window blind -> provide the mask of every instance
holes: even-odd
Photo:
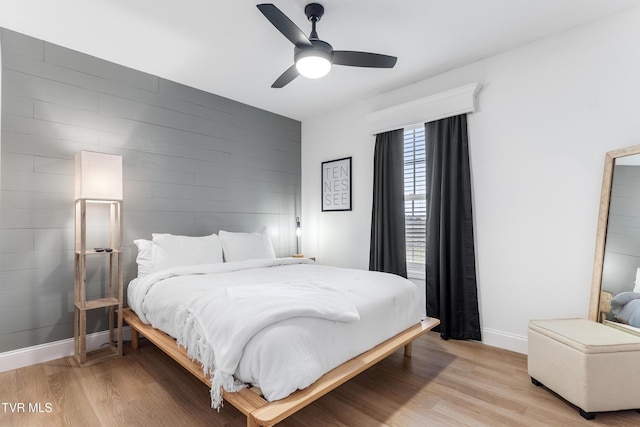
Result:
[[[424,126],[404,130],[404,168],[405,210],[405,221],[407,269],[410,277],[424,277],[425,273],[426,239],[426,151],[425,130]]]

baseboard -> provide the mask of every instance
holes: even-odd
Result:
[[[528,354],[528,341],[526,336],[521,336],[501,331],[483,328],[482,333],[482,342],[488,345],[497,347],[524,354]]]
[[[0,372],[4,372],[61,358],[70,356],[74,354],[74,338],[67,339],[24,348],[3,353],[0,353]],[[103,331],[87,335],[86,347],[88,351],[96,350],[109,340],[109,331]],[[131,330],[129,326],[123,327],[123,340],[130,340],[131,334]]]

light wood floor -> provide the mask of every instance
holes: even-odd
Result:
[[[595,420],[587,421],[580,417],[575,408],[543,388],[532,385],[526,369],[526,356],[472,342],[442,341],[436,333],[428,333],[414,343],[412,360],[404,358],[401,350],[280,424],[284,426],[546,426],[640,426],[640,414],[634,411],[598,414]],[[211,409],[208,389],[144,339],[138,352],[127,351],[125,357],[84,368],[77,368],[69,357],[0,374],[0,425],[5,426],[180,426],[245,426],[245,418],[231,406],[224,407],[219,413]],[[3,403],[25,403],[25,411],[11,413],[11,407]],[[41,412],[29,412],[29,402],[35,410],[38,403]]]

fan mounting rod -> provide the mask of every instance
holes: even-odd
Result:
[[[318,35],[316,31],[316,23],[320,21],[320,20],[324,14],[324,8],[321,4],[317,3],[310,3],[305,6],[305,14],[310,22],[312,23],[312,29],[311,33],[309,37],[310,40],[319,39]]]

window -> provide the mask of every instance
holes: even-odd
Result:
[[[424,126],[404,130],[404,161],[405,221],[407,270],[410,277],[417,278],[424,278],[425,274],[426,239],[426,154],[425,131]]]

